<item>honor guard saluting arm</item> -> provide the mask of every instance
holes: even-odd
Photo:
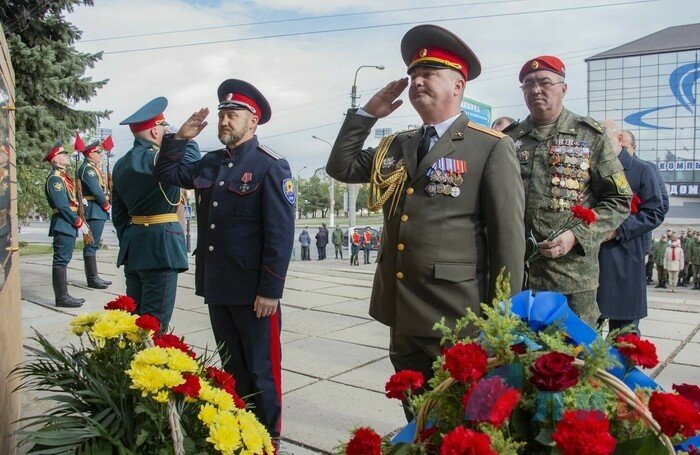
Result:
[[[281,327],[279,300],[282,295],[294,239],[294,206],[296,194],[288,162],[258,143],[255,133],[258,125],[266,123],[271,118],[271,109],[265,97],[251,84],[237,79],[228,79],[218,87],[218,137],[226,148],[208,153],[196,164],[181,162],[186,141],[196,136],[205,126],[208,109],[204,108],[192,115],[174,136],[166,137],[155,170],[160,181],[196,189],[198,229],[196,256],[196,294],[202,296],[208,307],[215,339],[222,347],[221,358],[225,359],[224,368],[235,377],[237,392],[242,396],[252,395],[254,411],[278,445],[281,428],[281,346],[279,338]]]
[[[383,208],[384,229],[370,305],[370,316],[391,327],[391,360],[396,370],[411,369],[421,371],[426,378],[432,377],[432,363],[440,353],[439,336],[431,327],[443,317],[451,325],[464,314],[467,306],[479,314],[481,301],[491,303],[496,279],[503,266],[509,274],[513,293],[521,290],[525,241],[523,222],[524,198],[512,141],[504,135],[474,123],[460,110],[465,84],[480,74],[480,61],[463,41],[447,30],[433,25],[421,25],[409,30],[401,42],[401,52],[410,76],[409,100],[423,120],[424,128],[395,134],[384,139],[377,149],[361,148],[377,119],[388,116],[403,103],[397,99],[409,84],[406,78],[391,82],[371,98],[360,112],[349,111],[333,147],[326,169],[331,177],[346,183],[368,182],[383,193],[374,206]]]
[[[522,122],[512,124],[502,131],[515,140],[515,147],[525,191],[525,229],[539,242],[538,247],[544,258],[531,262],[528,277],[528,288],[535,290],[558,291],[566,295],[572,310],[588,324],[594,327],[599,315],[596,299],[599,273],[598,254],[601,242],[624,221],[628,214],[631,191],[620,163],[614,154],[601,124],[592,118],[579,116],[563,107],[563,99],[567,89],[564,64],[558,58],[551,56],[540,56],[527,61],[520,71],[519,80],[530,115]],[[581,223],[549,241],[544,241],[568,220],[572,205],[581,205],[594,211],[596,215],[596,223],[589,225]]]
[[[71,259],[78,232],[85,234],[88,230],[87,224],[77,215],[79,202],[76,197],[75,182],[67,175],[66,168],[70,163],[70,158],[59,141],[48,153],[43,160],[52,164],[52,170],[48,176],[45,187],[45,193],[52,212],[48,235],[53,237],[53,243],[52,280],[55,297],[56,307],[81,307],[85,299],[75,298],[69,295],[67,289],[67,266]]]
[[[162,332],[166,330],[173,312],[177,286],[177,274],[188,269],[185,237],[176,212],[180,199],[180,187],[158,183],[153,173],[156,157],[167,126],[163,113],[167,105],[167,99],[159,97],[146,104],[119,124],[128,125],[135,138],[133,147],[115,165],[112,173],[113,179],[112,210],[113,221],[120,244],[117,266],[124,266],[127,294],[137,302],[137,313],[150,314],[159,318]],[[192,142],[185,153],[187,160],[195,161],[200,157],[196,143]]]
[[[99,277],[98,273],[96,257],[105,223],[108,218],[111,206],[105,194],[107,187],[106,181],[99,168],[102,158],[102,151],[97,140],[81,151],[85,158],[77,171],[81,181],[83,198],[88,202],[85,211],[85,217],[90,229],[93,239],[92,243],[84,245],[83,252],[85,271],[88,287],[99,289],[105,289],[112,283]]]

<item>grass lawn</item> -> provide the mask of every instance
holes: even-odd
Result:
[[[19,251],[21,256],[42,255],[53,254],[53,249],[52,245],[48,244],[27,243],[25,244],[20,244]]]
[[[356,216],[356,222],[357,226],[364,226],[381,227],[383,223],[383,218],[381,212],[367,216]],[[295,220],[296,227],[301,228],[306,226],[313,227],[319,227],[322,223],[326,223],[328,226],[329,220],[328,215],[324,218],[302,218]],[[348,217],[335,217],[335,224],[342,227],[348,227]]]

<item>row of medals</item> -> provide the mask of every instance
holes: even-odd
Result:
[[[590,179],[589,171],[590,165],[589,159],[590,153],[587,141],[568,139],[557,139],[550,149],[549,153],[550,157],[549,161],[552,187],[551,191],[552,197],[549,209],[561,211],[568,210],[574,205],[582,202],[585,185]]]
[[[432,169],[428,177],[429,177],[430,182],[425,189],[427,193],[430,197],[440,194],[447,196],[458,197],[461,191],[459,187],[465,182],[461,174],[453,171],[438,169]]]

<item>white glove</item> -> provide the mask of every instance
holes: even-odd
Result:
[[[78,229],[80,233],[84,235],[89,233],[89,226],[87,223],[83,223],[83,225],[79,228]]]
[[[88,207],[88,200],[84,197],[83,196],[82,203],[85,207]]]

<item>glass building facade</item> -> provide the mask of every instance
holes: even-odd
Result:
[[[686,42],[680,43],[682,48],[673,48],[672,36],[662,34],[676,28],[668,29],[587,59],[588,69],[588,115],[600,121],[607,119],[615,120],[622,128],[631,131],[635,136],[637,144],[637,153],[640,158],[655,163],[659,168],[671,196],[700,197],[700,125],[698,114],[697,87],[700,73],[700,24],[691,26],[696,40],[695,46]]]

